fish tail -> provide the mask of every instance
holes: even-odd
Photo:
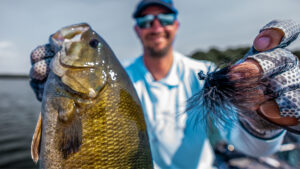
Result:
[[[39,115],[38,121],[36,125],[35,131],[33,135],[31,146],[31,156],[35,164],[36,163],[37,163],[39,158],[40,146],[41,137],[42,127],[42,121],[41,112]]]

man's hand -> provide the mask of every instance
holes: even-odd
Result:
[[[30,75],[31,81],[30,79],[30,84],[35,93],[38,100],[41,101],[42,99],[43,94],[44,86],[50,70],[50,64],[51,60],[55,54],[50,44],[45,44],[47,45],[42,45],[33,50],[30,57],[31,57],[31,62],[32,66],[30,71]]]
[[[256,112],[264,117],[265,119],[281,126],[294,126],[299,124],[299,103],[295,97],[300,93],[299,89],[300,81],[298,77],[300,72],[299,67],[299,59],[291,53],[280,46],[285,35],[282,30],[275,28],[270,28],[262,31],[260,33],[254,40],[253,47],[257,52],[249,53],[242,63],[237,64],[231,67],[230,75],[231,80],[235,81],[235,86],[238,90],[236,101],[240,100],[242,102],[237,104],[240,105],[245,109],[249,110],[249,112]],[[266,125],[261,126],[257,120],[258,118],[248,114],[243,117],[249,118],[248,122],[252,123],[252,126],[258,127],[260,129],[266,129]],[[271,24],[278,23],[273,21]],[[250,119],[254,117],[255,121]],[[297,34],[292,36],[297,37]],[[287,41],[288,45],[291,42]]]
[[[250,91],[244,90],[242,94],[237,94],[237,100],[245,101],[248,103],[243,106],[248,109],[252,111],[257,111],[260,105],[270,99],[268,96],[264,95],[264,91],[265,89],[263,85],[258,84],[258,81],[263,77],[263,71],[261,67],[257,61],[253,59],[246,59],[244,62],[233,66],[231,69],[230,74],[231,80],[236,82],[234,87],[240,88],[244,87],[248,88],[252,87]],[[276,47],[280,44],[282,38],[284,37],[284,33],[279,29],[266,29],[259,33],[255,39],[253,43],[253,47],[258,51],[266,51],[272,49]],[[248,98],[242,98],[246,96]]]
[[[267,84],[261,84],[260,80],[263,76],[263,72],[258,62],[252,59],[247,59],[246,61],[238,65],[232,67],[230,75],[232,81],[236,81],[235,86],[237,88],[245,88],[241,92],[236,94],[236,99],[242,102],[243,107],[251,111],[257,112],[270,121],[276,124],[286,126],[292,126],[298,124],[298,119],[294,117],[286,117],[280,116],[280,110],[277,104],[274,99],[270,96],[265,94],[266,92],[266,88]]]
[[[280,111],[278,106],[275,100],[267,100],[270,99],[267,95],[261,96],[262,91],[260,91],[257,98],[258,101],[256,103],[260,102],[259,106],[257,103],[252,109],[254,109],[264,116],[266,118],[276,124],[287,126],[291,126],[299,124],[298,123],[298,119],[293,117],[286,117],[280,116]],[[282,30],[274,28],[264,30],[256,37],[254,41],[253,46],[257,51],[261,52],[269,50],[274,48],[278,46],[282,40],[284,36],[284,32]],[[258,62],[251,60],[253,64],[253,65],[250,64],[252,63],[247,60],[244,62],[247,66],[248,65],[253,67],[255,64],[258,70],[261,70],[259,71],[262,75],[262,69],[258,63]]]
[[[246,61],[240,64],[232,66],[229,73],[230,79],[234,82],[235,94],[235,100],[236,100],[241,103],[239,105],[244,109],[246,109],[252,111],[257,111],[259,107],[261,104],[269,99],[268,97],[264,95],[264,91],[265,89],[264,85],[260,84],[259,83],[259,79],[260,80],[262,76],[262,72],[261,68],[257,62],[255,60],[251,59],[247,59]]]

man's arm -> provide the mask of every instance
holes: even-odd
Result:
[[[277,125],[274,125],[272,118],[280,122],[280,124],[294,124],[298,123],[300,111],[299,112],[300,105],[298,104],[291,106],[291,94],[287,95],[279,91],[283,91],[286,93],[299,93],[299,87],[300,81],[295,77],[292,83],[288,84],[279,83],[283,79],[292,78],[291,74],[300,75],[298,59],[289,52],[283,48],[287,46],[293,41],[294,41],[300,32],[300,25],[292,21],[272,21],[264,27],[256,38],[253,44],[253,47],[243,60],[243,61],[233,67],[232,72],[234,78],[244,78],[240,76],[246,76],[252,73],[257,74],[254,76],[268,79],[271,84],[269,86],[275,96],[268,95],[265,89],[261,88],[256,91],[253,103],[246,106],[249,111],[239,113],[239,124],[229,132],[226,133],[226,138],[232,142],[240,151],[253,156],[261,156],[274,153],[278,148],[282,141],[284,134],[283,129]],[[297,111],[293,115],[287,116],[282,113],[289,110]],[[263,113],[267,113],[272,116],[261,116]],[[289,62],[290,67],[286,66]],[[296,88],[291,88],[292,85]],[[246,83],[251,84],[249,81]],[[244,72],[240,70],[246,70]],[[284,89],[290,89],[285,91]],[[239,85],[244,85],[243,83]]]

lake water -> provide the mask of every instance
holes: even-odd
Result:
[[[31,159],[30,149],[31,141],[34,130],[40,110],[40,103],[36,99],[34,94],[29,85],[29,80],[24,78],[18,79],[4,78],[0,78],[0,135],[0,168],[12,168],[16,169],[37,168],[37,164],[36,166]]]

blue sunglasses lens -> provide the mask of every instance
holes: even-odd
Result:
[[[160,14],[158,15],[157,16],[157,17],[159,21],[162,26],[172,25],[176,19],[176,18],[175,14]]]
[[[155,17],[154,15],[144,15],[146,16],[136,18],[137,25],[141,28],[150,28],[152,24],[150,24],[154,21]]]
[[[150,28],[152,25],[155,18],[157,18],[159,21],[161,25],[161,26],[165,26],[172,25],[176,19],[176,14],[170,13],[168,14],[160,14],[156,16],[154,15],[144,15],[146,16],[136,18],[137,25],[141,28]]]

